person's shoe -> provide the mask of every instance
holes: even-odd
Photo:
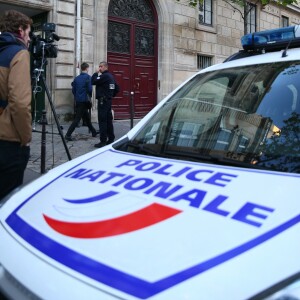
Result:
[[[92,137],[96,137],[99,133],[99,131],[96,131],[92,133]]]
[[[70,141],[75,141],[73,140],[75,139],[70,136],[65,135],[65,140]]]
[[[106,146],[106,143],[104,142],[100,142],[94,145],[95,148],[100,148]]]
[[[106,145],[108,145],[114,142],[114,140],[108,140],[106,143]]]

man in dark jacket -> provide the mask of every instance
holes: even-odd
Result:
[[[93,96],[92,95],[92,91],[91,78],[88,73],[89,65],[85,62],[81,64],[81,74],[76,77],[72,84],[72,92],[74,96],[76,103],[76,115],[65,136],[66,141],[72,141],[73,139],[71,135],[77,126],[82,117],[92,134],[94,138],[97,134],[96,130],[91,123],[90,116],[88,110],[88,106],[90,101],[89,97]]]
[[[108,70],[108,63],[104,61],[99,63],[99,68],[92,76],[92,84],[96,86],[96,97],[98,104],[98,118],[100,134],[100,143],[94,145],[96,148],[100,148],[104,146],[113,142],[115,138],[114,132],[112,110],[112,99],[114,95],[116,83],[114,78],[112,74]]]
[[[30,56],[28,50],[30,40],[29,35],[31,28],[32,20],[22,13],[12,10],[4,12],[0,20],[0,118],[0,200],[11,191],[23,183],[24,172],[28,162],[30,153],[30,148],[29,144],[32,136],[31,115],[31,87],[30,64]]]

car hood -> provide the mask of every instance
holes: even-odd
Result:
[[[106,148],[70,162],[53,170],[27,186],[10,198],[0,210],[1,224],[9,234],[38,259],[41,258],[51,266],[90,285],[125,299],[243,299],[252,296],[271,285],[300,270],[300,261],[299,236],[300,230],[299,175],[245,169],[173,160],[132,154],[117,151],[112,148]],[[0,262],[4,264],[8,257],[0,252]]]

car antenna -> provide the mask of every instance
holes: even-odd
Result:
[[[285,49],[282,54],[282,58],[285,57],[287,57],[287,51],[289,47],[292,40],[292,38],[291,38],[288,43]]]

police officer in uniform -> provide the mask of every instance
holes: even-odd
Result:
[[[94,145],[96,148],[100,148],[113,142],[115,138],[114,132],[112,110],[112,99],[114,95],[115,91],[115,86],[116,82],[112,74],[108,70],[108,63],[104,61],[99,63],[99,67],[96,72],[92,76],[92,84],[96,86],[96,97],[98,104],[98,119],[100,134],[100,142]]]

